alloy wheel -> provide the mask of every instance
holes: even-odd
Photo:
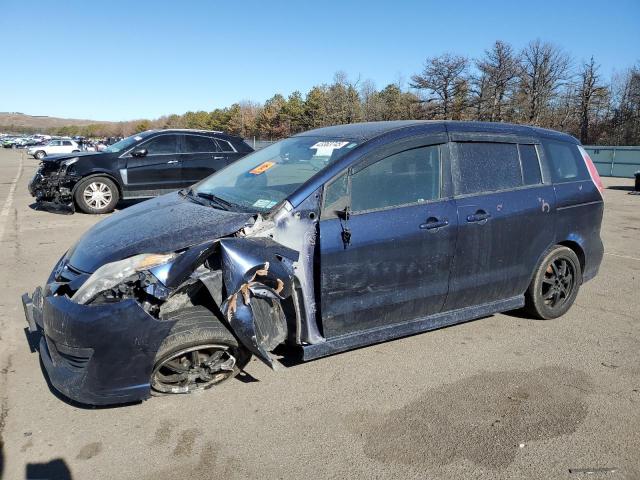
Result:
[[[560,257],[553,260],[547,267],[541,283],[541,296],[547,306],[553,309],[560,308],[571,296],[575,283],[575,270],[572,263],[568,258]]]
[[[83,191],[83,198],[86,204],[92,208],[97,209],[101,209],[107,206],[112,200],[113,195],[111,189],[107,184],[97,181],[89,184]]]
[[[232,376],[236,362],[236,358],[232,353],[228,346],[211,344],[192,347],[175,352],[156,366],[152,375],[152,387],[156,390],[163,393],[188,393],[209,388],[226,380]]]

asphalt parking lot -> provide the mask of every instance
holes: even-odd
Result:
[[[562,319],[538,322],[515,315],[497,315],[460,325],[273,371],[254,359],[247,367],[247,375],[206,392],[189,396],[166,397],[117,408],[85,409],[67,403],[49,390],[36,355],[28,350],[20,295],[43,283],[58,257],[101,217],[78,214],[67,216],[33,210],[26,186],[38,163],[20,151],[0,150],[0,367],[2,478],[121,479],[229,478],[459,478],[640,479],[640,196],[628,195],[632,180],[605,178],[606,210],[603,231],[606,252],[598,278],[584,285],[572,310]],[[574,469],[616,469],[587,475]]]

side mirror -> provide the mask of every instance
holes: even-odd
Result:
[[[147,155],[148,153],[147,149],[143,148],[139,148],[135,149],[131,152],[132,156],[137,157],[143,157]]]

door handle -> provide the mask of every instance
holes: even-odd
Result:
[[[222,159],[225,157],[221,156],[214,156],[213,159],[216,160]]]
[[[476,214],[468,215],[467,218],[467,222],[472,223],[482,222],[486,222],[491,216],[490,214],[483,210],[479,210],[474,213]]]
[[[420,225],[420,229],[432,230],[436,230],[445,227],[449,225],[449,223],[447,219],[440,220],[435,217],[429,217],[425,223]]]
[[[171,160],[166,163],[168,164],[173,164],[178,163],[178,160]]]

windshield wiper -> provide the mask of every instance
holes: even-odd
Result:
[[[178,191],[178,193],[182,196],[187,198],[191,201],[200,205],[205,205],[207,204],[201,201],[197,198],[197,197],[193,195],[193,189],[191,188],[185,188]]]
[[[234,206],[234,204],[212,194],[204,192],[196,192],[196,196],[207,200],[214,203],[220,207],[225,210],[231,210]],[[191,194],[193,193],[191,189]]]
[[[204,192],[195,192],[193,188],[189,187],[179,191],[180,195],[187,197],[194,202],[205,205],[199,199],[207,200],[211,204],[215,204],[218,208],[229,211],[250,211],[240,205],[223,199],[213,194]]]

